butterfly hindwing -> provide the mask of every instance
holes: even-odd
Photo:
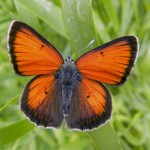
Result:
[[[93,80],[91,80],[83,78],[78,84],[77,88],[76,88],[72,97],[72,101],[68,115],[67,120],[67,124],[70,129],[89,130],[90,130],[99,126],[102,124],[103,124],[110,118],[111,114],[112,107],[111,98],[109,91],[100,83]]]
[[[98,47],[93,50],[88,52],[83,55],[78,59],[77,58],[76,64],[80,73],[85,77],[91,79],[112,85],[119,85],[123,83],[124,83],[132,68],[136,59],[138,48],[138,42],[136,37],[132,36],[126,36],[114,40]]]
[[[63,63],[63,59],[60,53],[44,38],[32,28],[26,24],[18,21],[15,21],[11,23],[11,24],[8,35],[8,44],[9,52],[14,69],[17,74],[22,75],[33,75],[48,74],[52,74],[57,71],[62,64]]]
[[[41,76],[37,76],[30,81],[26,86],[23,92],[20,103],[21,109],[30,120],[38,125],[46,127],[56,127],[56,128],[60,127],[61,124],[63,119],[63,114],[61,104],[61,98],[62,100],[61,93],[61,88],[57,81],[53,75],[39,75]]]

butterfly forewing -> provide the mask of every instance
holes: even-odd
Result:
[[[44,38],[32,28],[26,24],[18,21],[13,21],[10,27],[10,29],[8,35],[8,46],[11,59],[14,69],[17,74],[24,75],[33,75],[48,74],[52,74],[57,71],[62,64],[63,63],[63,59],[60,53]]]
[[[112,85],[118,85],[124,83],[132,68],[134,64],[136,57],[138,49],[138,45],[137,38],[133,36],[126,36],[114,40],[94,49],[94,50],[91,51],[86,53],[77,60],[76,63],[77,66],[79,71],[84,77],[95,80]]]
[[[111,97],[109,92],[102,84],[95,81],[83,78],[81,82],[78,83],[78,87],[76,88],[72,97],[72,101],[68,115],[67,120],[67,124],[69,128],[74,129],[85,130],[89,130],[97,127],[104,123],[110,118],[111,114],[112,106],[111,101]]]
[[[61,124],[63,119],[63,114],[61,104],[61,98],[62,100],[61,92],[61,88],[58,82],[53,75],[49,76],[50,75],[42,75],[34,78],[27,84],[23,92],[20,103],[21,109],[30,120],[38,125],[46,127],[56,127],[56,128],[60,127]]]

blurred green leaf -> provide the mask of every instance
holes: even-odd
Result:
[[[0,128],[0,146],[7,144],[13,141],[14,141],[22,136],[32,130],[35,126],[32,124],[26,119],[27,120],[23,120],[10,125],[5,127]]]
[[[37,17],[33,14],[31,13],[30,9],[26,9],[28,8],[24,6],[20,1],[14,0],[14,1],[16,8],[17,12],[19,15],[16,19],[20,21],[26,22],[28,24],[32,26],[36,27],[36,28],[38,31],[40,27],[38,26],[39,22]]]
[[[75,53],[79,51],[85,47],[94,39],[96,39],[96,35],[94,26],[93,22],[91,5],[91,1],[87,0],[84,1],[80,0],[62,0],[62,9],[64,21],[68,38],[70,44],[73,50],[72,49],[72,54],[73,52]],[[96,42],[89,46],[86,50],[86,51],[96,46],[98,42],[96,40]],[[85,53],[85,51],[83,52],[81,52],[80,55],[83,53]]]
[[[15,0],[19,3],[24,7],[27,9],[36,16],[39,17],[39,18],[50,26],[58,33],[65,37],[66,37],[64,26],[63,24],[61,10],[57,6],[50,2],[47,2],[47,5],[46,3],[45,8],[36,1],[34,0],[30,1],[32,0]]]

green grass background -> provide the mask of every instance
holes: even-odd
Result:
[[[0,149],[5,150],[9,149],[16,150],[39,150],[43,149],[60,150],[95,150],[114,150],[120,149],[131,150],[150,150],[150,0],[117,0],[61,0],[0,0]],[[107,86],[112,93],[113,103],[113,111],[112,118],[109,123],[97,130],[89,132],[79,132],[66,129],[64,123],[60,130],[49,130],[36,127],[28,121],[18,107],[20,95],[24,86],[30,78],[28,77],[20,77],[14,74],[12,67],[9,61],[8,52],[6,46],[6,40],[8,28],[11,20],[19,20],[24,22],[35,28],[40,33],[50,41],[62,54],[65,59],[70,53],[74,60],[87,51],[99,45],[119,37],[126,35],[136,35],[139,39],[139,49],[140,49],[137,61],[132,73],[125,85],[118,87]],[[73,55],[76,53],[87,45],[92,39],[96,39],[94,43],[85,50],[77,55]]]

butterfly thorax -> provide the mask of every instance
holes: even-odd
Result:
[[[79,81],[81,81],[82,77],[81,75],[78,71],[76,67],[76,66],[72,60],[68,57],[68,58],[64,63],[62,66],[55,75],[55,77],[58,81],[61,86],[62,92],[62,106],[63,112],[65,116],[68,115],[69,110],[71,103],[71,101],[73,93],[77,86]]]

